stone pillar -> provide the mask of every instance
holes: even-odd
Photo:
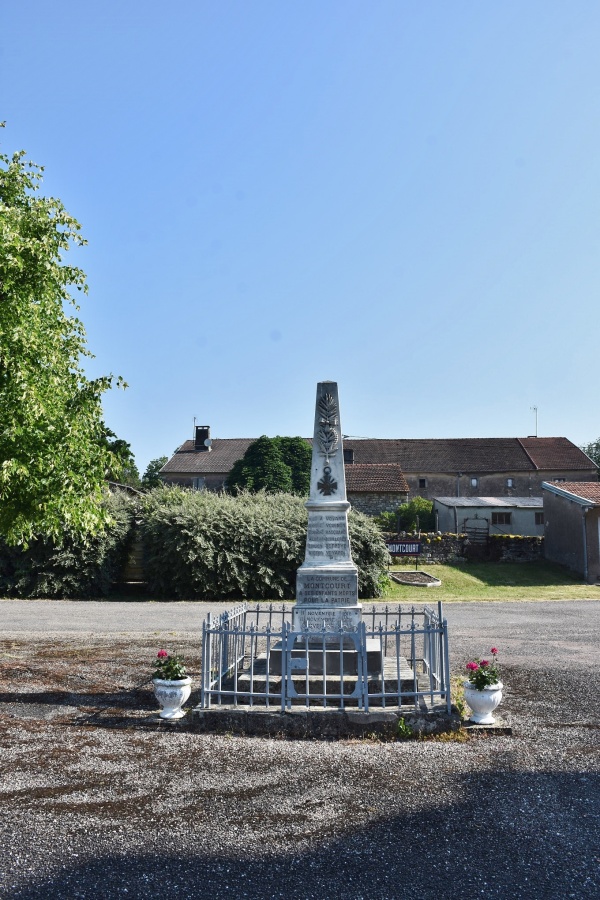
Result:
[[[354,630],[361,620],[362,607],[358,602],[358,573],[351,557],[347,517],[350,505],[346,498],[345,477],[337,382],[326,381],[318,383],[317,388],[312,457],[310,496],[306,504],[308,511],[308,527],[305,560],[297,572],[297,602],[293,610],[293,626],[295,630],[307,628],[312,631],[320,631],[325,627],[327,631]]]

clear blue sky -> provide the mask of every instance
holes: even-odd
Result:
[[[372,437],[522,436],[534,433],[533,405],[539,407],[539,433],[586,443],[599,435],[597,341],[600,279],[600,4],[595,0],[504,0],[500,3],[390,0],[271,0],[80,3],[4,3],[0,18],[0,117],[8,122],[1,136],[5,153],[22,148],[46,169],[43,192],[59,196],[82,225],[90,246],[75,255],[91,285],[81,313],[95,357],[89,372],[122,374],[131,387],[105,397],[106,421],[119,436],[130,441],[142,472],[150,458],[169,453],[192,433],[193,416],[217,437],[312,433],[315,383],[325,378],[339,381],[343,432]]]

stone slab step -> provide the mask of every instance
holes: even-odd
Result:
[[[380,693],[385,683],[385,693],[398,693],[398,667],[395,659],[385,659],[383,684],[380,672],[367,674],[368,693]],[[318,674],[310,673],[307,678],[305,672],[292,675],[292,680],[297,693],[319,694],[323,693],[324,678],[322,672]],[[335,695],[342,694],[342,680],[344,695],[352,694],[356,687],[357,678],[350,675],[343,675],[325,673],[325,693]],[[266,654],[256,659],[252,674],[252,684],[254,692],[267,693],[267,677]],[[400,657],[400,692],[409,693],[414,690],[414,675],[413,670],[404,657]],[[249,667],[244,669],[238,674],[237,685],[238,693],[251,692],[251,672]],[[269,693],[280,693],[282,678],[280,674],[269,674],[268,681]],[[224,689],[233,689],[233,680],[230,679],[222,684]]]
[[[324,649],[321,642],[315,642],[314,646],[309,643],[308,651],[305,646],[298,645],[292,651],[291,656],[296,662],[296,671],[299,675],[304,668],[302,664],[308,658],[309,675],[323,675],[324,667],[326,675],[339,675],[340,663],[340,649],[338,643]],[[377,638],[366,638],[367,670],[370,674],[379,672],[381,663],[381,641]],[[358,675],[358,652],[351,646],[342,650],[341,655],[344,675]],[[281,642],[276,642],[270,651],[269,670],[271,675],[282,675],[282,655]]]

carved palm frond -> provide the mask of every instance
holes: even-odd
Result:
[[[336,452],[337,445],[339,440],[339,433],[333,428],[327,426],[320,429],[317,434],[317,439],[322,452],[328,456]]]
[[[336,425],[337,423],[338,410],[336,400],[330,393],[320,396],[318,403],[318,408],[321,424],[332,425]]]

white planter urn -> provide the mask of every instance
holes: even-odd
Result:
[[[184,717],[185,713],[182,709],[183,704],[187,701],[191,693],[191,677],[187,677],[176,680],[153,679],[154,693],[161,707],[160,718],[172,720]]]
[[[472,711],[470,718],[471,721],[477,724],[494,724],[495,720],[492,714],[502,700],[502,692],[503,686],[502,682],[486,686],[481,691],[468,681],[464,682],[464,694],[466,702]]]

